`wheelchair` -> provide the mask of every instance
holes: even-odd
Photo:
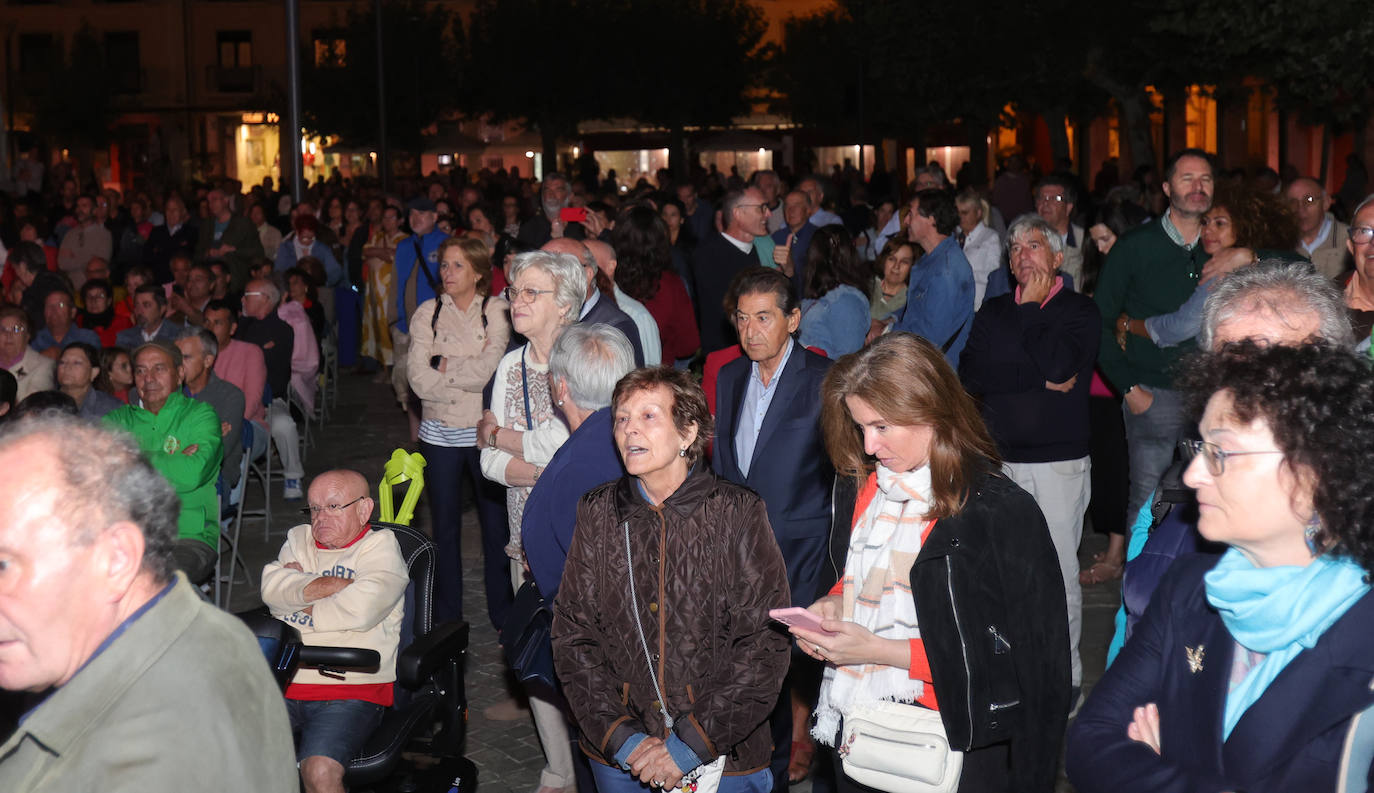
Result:
[[[467,703],[462,672],[470,635],[467,622],[433,623],[433,593],[435,546],[423,532],[402,524],[373,521],[371,530],[394,532],[410,575],[396,671],[395,701],[360,753],[347,766],[344,783],[352,790],[367,789],[430,793],[464,793],[476,787],[476,768],[462,753],[466,731]],[[352,648],[314,647],[304,645],[297,629],[271,617],[265,607],[239,615],[253,631],[283,691],[299,666],[316,666],[331,670],[375,668],[380,661],[375,651]],[[402,752],[432,757],[438,762],[427,768],[402,764]]]

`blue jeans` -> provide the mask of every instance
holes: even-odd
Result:
[[[1136,415],[1131,412],[1127,402],[1123,400],[1122,411],[1127,443],[1129,463],[1129,491],[1124,525],[1130,526],[1139,510],[1156,488],[1163,473],[1172,462],[1178,442],[1188,436],[1189,423],[1183,407],[1181,394],[1177,391],[1142,386],[1154,396],[1151,406],[1142,414]]]
[[[651,793],[649,786],[634,778],[629,772],[591,759],[590,764],[598,793]],[[765,768],[742,776],[722,775],[718,793],[769,793],[772,788],[772,773]]]
[[[297,743],[297,761],[301,762],[308,756],[325,756],[335,760],[346,768],[357,755],[379,723],[385,710],[383,706],[359,700],[342,700],[308,701],[287,699],[286,704],[292,731],[299,736]]]

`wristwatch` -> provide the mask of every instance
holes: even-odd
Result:
[[[500,427],[496,425],[489,436],[488,448],[494,450],[498,448],[497,438]]]

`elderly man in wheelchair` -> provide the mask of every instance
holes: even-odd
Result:
[[[395,534],[386,530],[368,531],[374,504],[365,478],[355,471],[337,470],[318,475],[308,490],[309,523],[292,528],[276,560],[264,566],[261,594],[272,616],[296,627],[306,645],[373,649],[381,659],[375,670],[339,671],[321,668],[299,668],[285,692],[292,729],[298,734],[297,757],[306,793],[343,793],[345,772],[395,701],[396,660],[402,633],[409,573]]]

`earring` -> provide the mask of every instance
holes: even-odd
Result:
[[[679,450],[679,457],[686,457],[687,451],[684,447]]]
[[[1317,543],[1317,535],[1321,527],[1320,515],[1314,513],[1312,517],[1306,525],[1304,529],[1304,538],[1310,553],[1314,557],[1319,556],[1322,550]]]

